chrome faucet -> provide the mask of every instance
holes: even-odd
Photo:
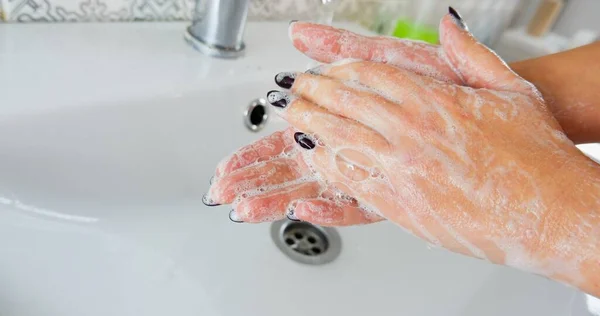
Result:
[[[206,55],[223,58],[235,58],[242,55],[245,47],[243,40],[243,35],[247,17],[248,7],[249,0],[195,0],[196,5],[194,17],[191,25],[186,30],[184,37],[194,48]]]

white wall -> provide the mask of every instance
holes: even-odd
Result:
[[[596,31],[600,33],[600,0],[569,0],[565,8],[555,26],[555,31],[561,35],[570,36],[580,29],[587,28]]]

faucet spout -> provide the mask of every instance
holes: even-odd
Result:
[[[248,0],[196,0],[196,15],[192,23],[187,29],[184,38],[196,49],[206,55],[223,58],[236,58],[242,55],[244,51],[245,45],[243,41],[243,35],[247,18],[248,6]]]

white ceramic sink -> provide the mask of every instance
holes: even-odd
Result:
[[[309,62],[288,44],[286,23],[249,23],[246,36],[247,56],[234,61],[212,59],[196,53],[182,41],[183,23],[131,23],[125,24],[0,25],[0,315],[76,315],[263,315],[570,315],[587,315],[584,294],[540,277],[434,249],[387,223],[338,230],[344,243],[339,258],[328,265],[308,266],[291,261],[276,248],[269,235],[270,224],[235,224],[229,221],[227,207],[207,208],[200,202],[218,160],[238,147],[285,125],[273,119],[261,133],[250,133],[242,123],[242,111],[249,102],[275,87],[271,80],[278,71],[304,69]]]

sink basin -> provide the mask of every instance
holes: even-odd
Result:
[[[529,315],[588,315],[585,295],[563,285],[535,276],[432,248],[389,223],[338,229],[343,245],[338,259],[325,265],[311,266],[294,262],[280,252],[270,237],[270,224],[235,224],[229,221],[226,207],[207,208],[200,202],[216,164],[226,154],[256,138],[285,127],[283,122],[271,117],[263,130],[257,133],[248,131],[241,116],[248,104],[274,87],[272,79],[276,72],[306,68],[309,61],[288,45],[286,23],[249,23],[246,34],[247,56],[238,60],[219,60],[202,56],[182,42],[183,23],[128,23],[114,24],[0,25],[0,248],[0,315],[216,315]]]

